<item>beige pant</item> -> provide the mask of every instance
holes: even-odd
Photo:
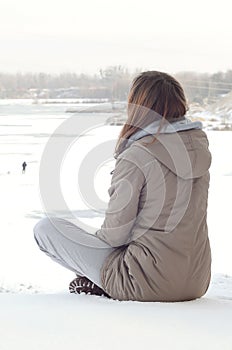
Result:
[[[100,275],[101,268],[105,260],[115,249],[95,236],[83,230],[67,220],[59,218],[50,218],[47,217],[40,220],[34,227],[34,233],[35,239],[40,249],[55,261],[70,270],[81,276],[85,276],[100,287],[102,287]]]

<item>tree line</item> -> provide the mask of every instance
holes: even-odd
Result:
[[[100,70],[95,74],[60,73],[61,74],[37,73],[0,73],[0,98],[28,98],[35,97],[58,98],[62,97],[83,98],[107,98],[113,100],[126,100],[131,82],[136,75],[142,71],[139,68],[131,72],[126,67],[120,66],[111,66]],[[225,72],[210,73],[188,72],[179,72],[173,75],[182,83],[189,102],[193,102],[204,103],[204,101],[213,102],[220,96],[229,92],[232,90],[232,69]]]

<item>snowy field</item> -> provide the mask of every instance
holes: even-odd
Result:
[[[232,132],[207,131],[213,158],[211,170],[208,216],[209,235],[211,243],[213,263],[212,267],[213,275],[209,290],[204,298],[195,301],[182,303],[143,303],[114,301],[101,297],[68,295],[68,284],[73,277],[72,273],[57,265],[39,251],[34,241],[32,231],[35,224],[43,215],[43,207],[40,200],[39,187],[39,168],[41,156],[47,141],[56,128],[71,116],[64,112],[68,105],[25,105],[24,101],[3,103],[0,107],[0,201],[1,220],[0,243],[0,325],[0,350],[23,349],[65,349],[69,347],[93,349],[116,349],[154,347],[158,349],[232,349],[232,257],[231,253],[232,239],[231,207],[232,189]],[[84,156],[98,145],[109,142],[109,154],[113,151],[112,147],[121,127],[103,125],[109,115],[100,114],[96,116],[86,114],[77,116],[80,128],[71,131],[78,136],[80,130],[92,120],[93,129],[86,131],[85,136],[77,139],[71,146],[65,157],[61,170],[61,186],[63,195],[69,208],[85,225],[89,225],[93,232],[100,227],[104,217],[101,213],[90,209],[78,192],[77,183],[78,168]],[[107,190],[110,183],[110,173],[114,165],[113,160],[108,159],[95,175],[94,182],[97,193],[106,204],[108,199]],[[22,174],[21,163],[27,162],[26,174]],[[57,140],[68,137],[68,135],[58,135]]]

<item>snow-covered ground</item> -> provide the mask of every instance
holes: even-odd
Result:
[[[196,301],[180,303],[154,303],[118,302],[100,297],[81,295],[71,295],[61,293],[57,294],[20,295],[1,294],[0,299],[1,306],[0,323],[0,338],[1,350],[21,349],[26,350],[34,350],[95,349],[99,350],[118,349],[144,349],[175,350],[200,350],[204,349],[217,350],[231,350],[232,346],[231,321],[232,314],[231,301],[208,296]]]
[[[231,206],[232,190],[232,165],[230,153],[232,149],[232,132],[207,131],[213,158],[209,198],[208,221],[213,261],[213,277],[209,290],[203,299],[184,303],[151,303],[119,302],[100,297],[68,295],[67,289],[73,274],[51,261],[39,251],[34,241],[32,231],[35,224],[43,215],[43,209],[39,195],[39,164],[44,147],[51,133],[70,116],[64,113],[66,107],[10,104],[5,103],[0,110],[0,204],[1,219],[0,244],[0,292],[0,342],[0,350],[23,349],[65,349],[69,347],[93,349],[114,349],[154,347],[161,349],[232,349],[232,337],[231,333],[232,315],[232,258],[231,254],[232,240]],[[92,118],[95,128],[72,144],[64,160],[61,172],[61,188],[65,199],[71,211],[94,230],[102,224],[103,215],[90,209],[78,192],[77,183],[78,167],[81,163],[86,152],[91,152],[96,146],[104,143],[109,146],[109,153],[113,151],[112,147],[120,129],[116,126],[103,126],[107,115],[87,115],[77,116],[81,126]],[[113,169],[113,161],[108,159],[95,175],[94,182],[97,194],[107,203],[107,192],[110,182],[109,172]],[[21,165],[25,159],[28,165],[25,175],[21,171]],[[79,130],[73,130],[77,135]]]

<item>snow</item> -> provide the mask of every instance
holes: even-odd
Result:
[[[100,297],[81,295],[69,295],[68,285],[74,275],[53,262],[38,249],[34,241],[32,231],[35,224],[44,214],[38,191],[40,159],[45,145],[52,131],[70,116],[65,113],[65,107],[57,106],[17,104],[8,100],[0,111],[0,200],[1,222],[0,245],[0,350],[20,349],[27,350],[65,349],[69,347],[92,349],[117,349],[155,347],[159,349],[232,349],[232,335],[231,331],[232,311],[231,205],[232,191],[232,167],[229,152],[232,148],[232,132],[207,131],[213,157],[209,198],[208,222],[213,261],[212,269],[213,275],[209,290],[204,297],[195,301],[179,303],[154,303],[120,302]],[[91,226],[93,231],[100,226],[104,218],[100,212],[92,211],[81,198],[77,186],[78,168],[85,156],[85,150],[91,151],[96,145],[113,140],[109,145],[109,154],[113,151],[112,147],[121,127],[103,125],[108,115],[99,115],[95,118],[91,115],[96,126],[72,144],[65,158],[61,171],[61,186],[64,197],[69,207],[82,222]],[[114,165],[113,159],[108,159],[96,172],[94,180],[95,190],[103,202],[107,203],[110,180],[109,173]],[[25,175],[21,174],[21,164],[25,160],[28,165]],[[80,123],[84,123],[84,117],[78,116]]]
[[[84,295],[70,295],[66,293],[28,295],[22,294],[4,294],[0,295],[1,308],[0,321],[1,326],[0,330],[1,350],[19,349],[32,350],[40,349],[47,350],[54,349],[58,350],[71,348],[82,349],[143,349],[150,348],[179,350],[183,349],[194,350],[208,349],[213,350],[231,350],[232,342],[231,326],[232,308],[229,300],[208,295],[204,298],[189,302],[173,303],[156,303],[122,302],[107,299],[103,297]]]

